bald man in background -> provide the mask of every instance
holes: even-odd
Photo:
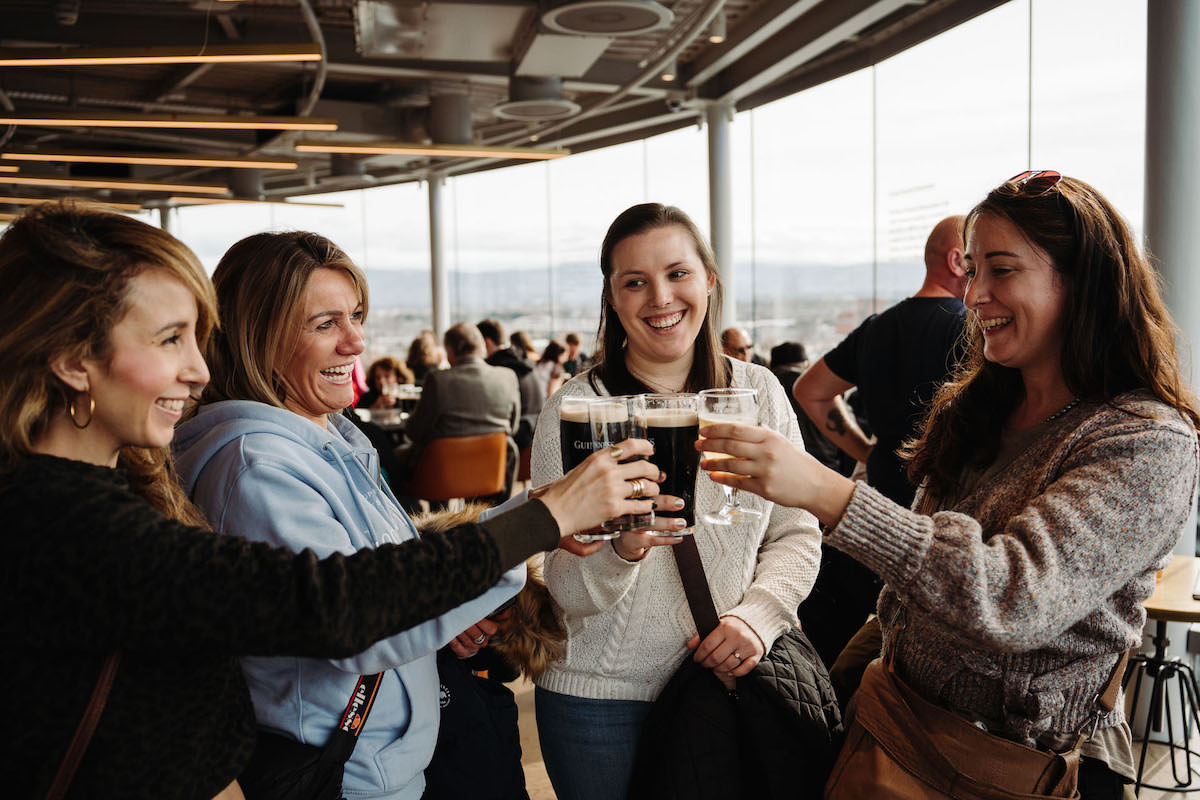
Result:
[[[967,285],[962,235],[964,217],[954,216],[939,221],[929,236],[924,251],[925,277],[917,293],[883,312],[869,316],[845,339],[797,379],[792,389],[795,399],[828,439],[867,467],[867,483],[900,505],[911,506],[915,492],[895,451],[906,440],[916,435],[937,387],[949,377],[962,353],[959,341],[967,314],[962,299]],[[880,586],[879,579],[865,567],[836,551],[826,550],[816,587],[800,611],[802,623],[827,665],[874,610]],[[874,442],[862,432],[841,396],[857,386],[866,420],[875,436]]]

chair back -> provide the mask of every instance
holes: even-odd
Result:
[[[458,437],[433,438],[423,449],[413,479],[400,488],[404,494],[429,501],[443,501],[458,498],[483,497],[496,494],[504,489],[509,435],[503,431],[487,434]]]

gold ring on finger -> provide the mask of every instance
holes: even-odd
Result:
[[[624,454],[623,449],[617,445],[613,445],[608,448],[609,452],[613,459],[619,461]]]
[[[628,499],[635,500],[644,497],[644,482],[640,479],[636,478],[628,481],[631,486],[631,493],[628,497]]]

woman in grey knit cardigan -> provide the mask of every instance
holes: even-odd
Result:
[[[1172,322],[1162,300],[1156,273],[1139,249],[1128,226],[1101,194],[1084,182],[1048,171],[1019,175],[996,188],[967,216],[969,355],[933,402],[922,437],[902,449],[919,492],[910,511],[824,467],[768,429],[721,425],[702,429],[706,450],[728,452],[732,459],[705,463],[716,480],[813,513],[826,525],[826,540],[885,577],[879,605],[886,654],[891,654],[897,675],[923,697],[986,727],[991,733],[1045,749],[1068,750],[1122,651],[1141,644],[1145,613],[1141,603],[1154,591],[1155,571],[1165,565],[1193,506],[1198,469],[1196,402],[1179,375]],[[1135,775],[1129,729],[1119,704],[1083,745],[1079,786],[1083,798],[1115,797]]]

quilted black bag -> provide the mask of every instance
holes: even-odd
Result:
[[[799,628],[791,628],[781,636],[750,674],[737,680],[735,689],[729,692],[713,672],[687,657],[657,699],[642,729],[628,797],[632,800],[694,800],[744,798],[819,798],[841,742],[841,715],[827,671],[808,639]],[[718,618],[694,541],[687,537],[674,551],[690,607],[702,638],[718,626]]]

